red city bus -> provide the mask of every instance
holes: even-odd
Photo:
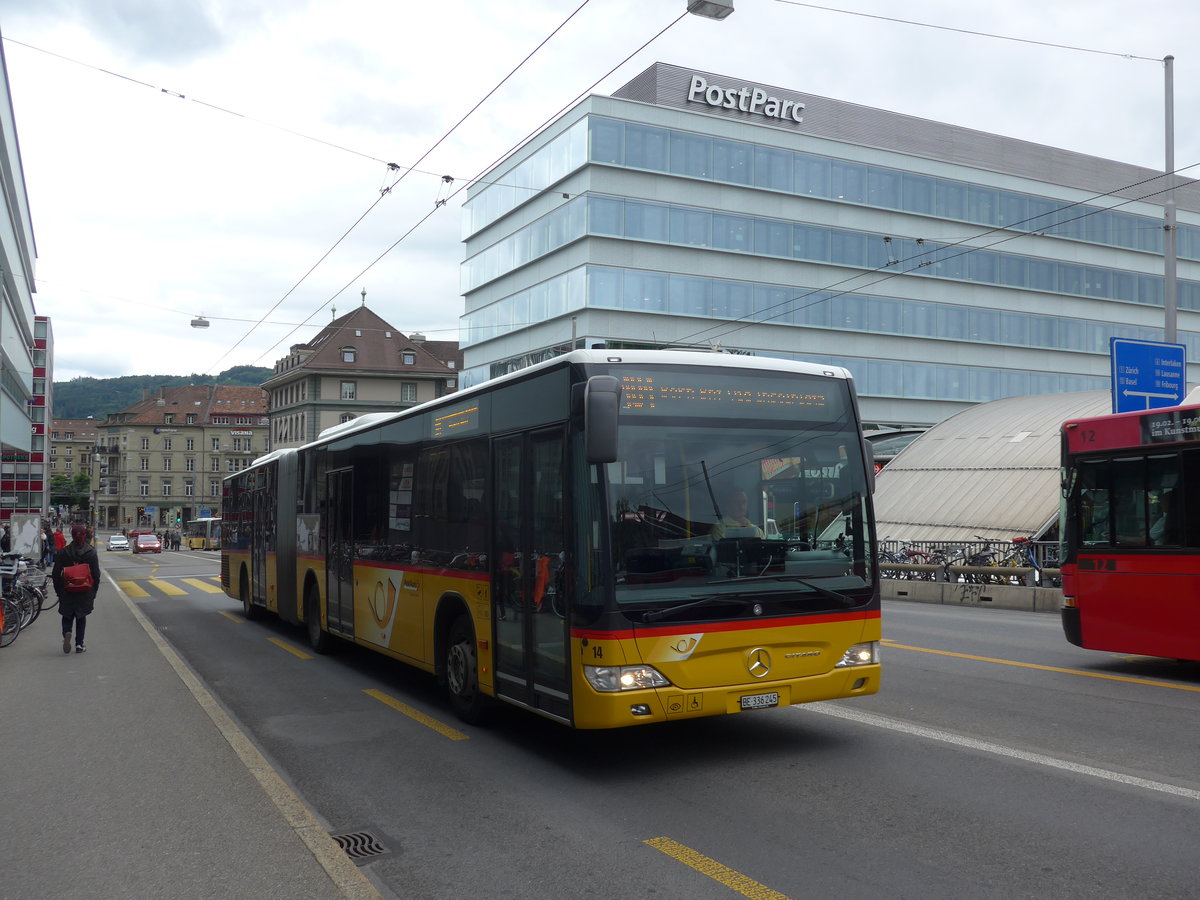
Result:
[[[1070,420],[1062,425],[1063,471],[1063,627],[1068,641],[1083,648],[1200,661],[1200,416],[1200,406],[1185,406]]]

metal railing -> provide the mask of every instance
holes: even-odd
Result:
[[[904,542],[885,539],[879,542],[879,564],[881,576],[886,578],[986,584],[1007,584],[1028,586],[1057,587],[1061,585],[1057,542],[986,540],[982,538],[974,541],[940,542]]]

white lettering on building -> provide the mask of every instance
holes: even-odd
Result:
[[[737,110],[757,115],[800,123],[805,104],[768,95],[763,89],[756,87],[727,88],[719,85],[710,85],[704,76],[692,74],[688,97],[689,102],[701,102],[714,107]]]

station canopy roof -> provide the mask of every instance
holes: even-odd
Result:
[[[878,475],[874,503],[879,539],[908,541],[971,542],[978,537],[1004,541],[1020,536],[1039,539],[1056,523],[1059,511],[1060,427],[1068,419],[1111,413],[1111,393],[1105,390],[1002,399],[974,406],[935,425],[903,449]]]

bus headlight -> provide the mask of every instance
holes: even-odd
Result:
[[[835,667],[849,667],[879,663],[879,649],[878,642],[871,641],[856,644],[849,647]]]
[[[615,692],[669,686],[670,682],[653,667],[645,665],[614,667],[585,666],[584,673],[590,685],[599,692]]]

